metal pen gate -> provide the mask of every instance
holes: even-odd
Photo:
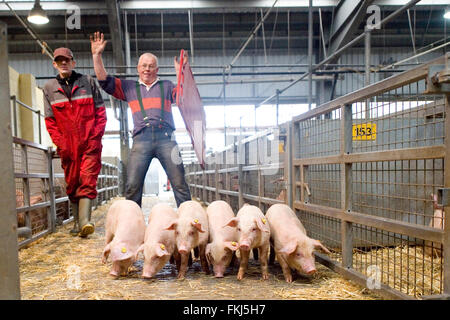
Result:
[[[442,259],[450,254],[448,236],[450,226],[440,229],[437,225],[446,225],[442,217],[433,217],[434,210],[431,195],[443,191],[450,186],[449,149],[449,135],[450,125],[448,117],[449,103],[448,77],[443,76],[448,70],[448,55],[334,100],[293,119],[292,124],[292,206],[312,237],[320,240],[334,251],[330,257],[317,253],[321,262],[359,282],[375,289],[381,289],[383,294],[398,298],[423,297],[446,297],[450,290],[450,270],[449,259]],[[437,72],[441,72],[441,80],[432,79]],[[426,255],[426,250],[432,251],[433,255]]]
[[[341,274],[390,298],[410,299],[420,297],[426,299],[448,298],[450,291],[450,259],[444,259],[450,255],[450,228],[443,217],[435,217],[431,194],[439,194],[439,201],[447,207],[450,203],[447,190],[450,186],[450,161],[446,161],[450,151],[450,120],[446,115],[450,107],[449,59],[448,55],[326,103],[295,118],[290,122],[280,127],[280,138],[285,144],[285,152],[280,152],[279,164],[262,162],[250,165],[246,159],[265,143],[270,132],[260,133],[256,136],[245,139],[208,158],[206,169],[202,171],[197,163],[188,165],[186,175],[193,196],[208,203],[218,199],[226,200],[237,211],[245,201],[257,205],[264,211],[273,203],[285,202],[293,208],[311,237],[321,240],[332,251],[331,255],[315,253],[318,261]],[[280,169],[276,175],[263,177],[263,170],[277,165]],[[283,188],[283,181],[287,182],[287,197],[276,197]],[[276,192],[267,193],[267,187]]]
[[[56,230],[56,226],[66,224],[74,220],[70,210],[69,199],[65,192],[64,174],[61,167],[59,158],[54,158],[52,148],[14,137],[13,138],[14,175],[16,188],[16,209],[18,221],[18,246],[21,248],[34,241]],[[102,161],[102,167],[97,182],[97,189],[98,195],[92,204],[95,207],[118,195],[119,173],[118,167]]]

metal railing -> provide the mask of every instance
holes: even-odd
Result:
[[[17,105],[26,109],[36,114],[37,115],[38,123],[38,143],[41,144],[42,142],[42,135],[41,120],[41,116],[43,119],[45,115],[41,114],[41,111],[32,107],[31,107],[19,100],[18,101],[17,97],[14,95],[10,97],[10,98],[12,102],[13,124],[13,136],[18,136],[18,124]]]
[[[56,225],[64,225],[74,220],[70,210],[69,199],[65,192],[64,173],[54,173],[60,171],[59,158],[55,157],[52,147],[48,147],[18,138],[13,136],[14,173],[16,188],[16,210],[18,217],[18,234],[19,240],[18,244],[20,248],[56,230]],[[119,190],[119,171],[117,167],[108,163],[102,162],[102,168],[98,177],[97,186],[98,195],[93,204],[96,207],[106,201],[118,195]]]
[[[196,163],[192,163],[186,166],[186,178],[191,190],[192,197],[201,199],[207,204],[215,200],[221,199],[227,201],[235,209],[241,207],[245,201],[264,209],[273,204],[286,202],[278,196],[285,188],[284,165],[284,151],[279,152],[279,143],[283,144],[286,135],[280,132],[276,127],[259,132],[254,136],[240,140],[222,150],[206,158],[205,171]]]
[[[202,171],[195,163],[187,167],[187,177],[194,196],[208,203],[216,199],[226,199],[235,210],[241,207],[244,199],[267,205],[284,201],[293,208],[311,237],[318,239],[332,251],[331,255],[316,253],[317,260],[340,274],[389,298],[404,299],[441,299],[450,297],[450,259],[443,258],[450,256],[450,224],[445,223],[445,212],[449,204],[450,168],[449,154],[450,150],[450,120],[447,115],[450,108],[450,54],[336,99],[298,116],[280,129],[285,131],[284,173],[269,182],[287,180],[285,201],[265,196],[261,189],[262,182],[260,173],[265,163],[259,163],[255,166],[210,166]],[[239,142],[215,156],[226,159],[238,150]],[[233,191],[230,174],[237,173],[238,191]],[[243,175],[244,169],[259,172],[256,176]],[[255,186],[253,194],[245,194],[245,188],[249,185]],[[438,194],[439,203],[435,203],[431,194]],[[443,205],[443,214],[439,215],[438,205]],[[260,141],[256,137],[245,140]]]

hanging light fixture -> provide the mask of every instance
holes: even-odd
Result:
[[[443,16],[445,19],[450,19],[450,7],[447,7]]]
[[[49,22],[49,20],[45,12],[41,6],[39,0],[35,0],[34,6],[33,7],[28,16],[27,20],[32,23],[35,24],[45,24]]]

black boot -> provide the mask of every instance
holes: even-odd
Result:
[[[79,212],[78,210],[79,218],[79,225],[81,229],[79,233],[80,238],[81,237],[87,237],[88,235],[93,233],[95,229],[94,224],[90,221],[91,219],[91,213],[92,203],[91,199],[87,198],[81,198],[79,201]]]

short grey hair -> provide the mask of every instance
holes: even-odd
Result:
[[[156,62],[156,67],[158,67],[158,60],[157,56],[156,56],[153,54],[149,52],[145,52],[147,53],[144,53],[140,56],[138,62],[138,66],[140,63],[142,58],[145,56],[154,58],[154,59]]]

